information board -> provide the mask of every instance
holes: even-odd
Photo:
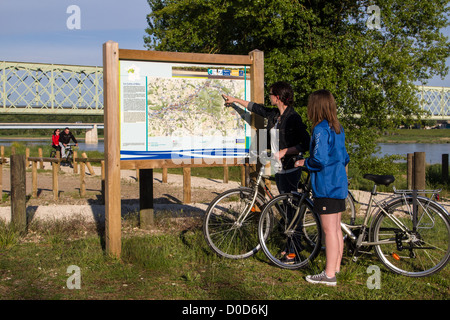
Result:
[[[120,154],[121,160],[171,159],[175,163],[195,163],[196,159],[215,162],[227,158],[243,158],[248,157],[251,140],[251,117],[249,112],[225,106],[222,93],[250,101],[250,66],[194,64],[127,60],[120,60]]]

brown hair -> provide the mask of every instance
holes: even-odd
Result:
[[[323,120],[327,120],[331,128],[333,128],[336,133],[339,134],[341,130],[341,126],[337,118],[337,110],[336,103],[334,97],[331,92],[325,89],[324,89],[313,92],[309,97],[308,100],[307,112],[309,120],[313,123],[313,128]]]
[[[277,82],[276,82],[270,86],[270,90],[272,91],[273,95],[278,96],[279,99],[287,106],[293,106],[294,102],[294,93],[293,89],[289,83],[283,81],[279,81]]]

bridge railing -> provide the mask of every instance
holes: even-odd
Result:
[[[450,119],[450,88],[448,87],[421,86],[417,86],[418,90],[419,102],[421,109],[429,112],[431,119]]]
[[[72,114],[103,114],[103,67],[63,65],[2,61],[0,65],[0,112],[19,113],[42,113],[53,114],[57,113]]]

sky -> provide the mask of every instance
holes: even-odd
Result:
[[[0,61],[11,61],[96,66],[102,66],[102,45],[110,39],[119,43],[119,48],[128,49],[146,50],[143,39],[147,25],[146,15],[151,11],[146,0],[21,0],[0,0]],[[450,87],[450,74],[444,80],[437,77],[430,80],[428,85]],[[443,31],[446,36],[450,37],[450,26]],[[79,7],[79,12],[73,10],[72,5]],[[447,61],[447,65],[450,66],[450,57]]]

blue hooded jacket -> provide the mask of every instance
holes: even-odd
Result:
[[[322,198],[345,199],[348,193],[348,182],[345,168],[350,159],[345,147],[345,134],[343,128],[341,128],[341,133],[337,134],[329,125],[328,120],[324,120],[314,127],[310,144],[310,157],[305,160],[305,166],[311,171],[311,181],[313,194],[314,198]]]

